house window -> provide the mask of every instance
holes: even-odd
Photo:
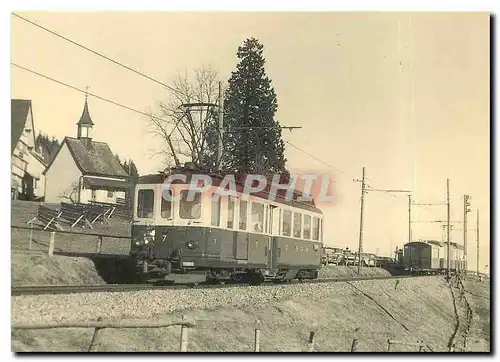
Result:
[[[92,201],[96,201],[96,190],[91,190],[91,199]]]
[[[291,236],[292,212],[287,210],[283,210],[283,216],[282,231],[282,235],[285,236]]]
[[[37,189],[38,180],[37,179],[33,179],[33,188],[36,189]]]
[[[179,206],[179,214],[182,219],[199,219],[201,216],[201,192],[193,192],[190,190],[182,190],[181,193],[181,198]]]
[[[152,218],[154,214],[154,190],[148,189],[138,190],[137,216],[140,218]],[[91,190],[94,197],[95,190]]]
[[[113,198],[114,194],[114,192],[112,191],[107,191],[107,197],[109,198]]]

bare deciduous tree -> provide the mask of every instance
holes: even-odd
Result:
[[[219,95],[218,83],[219,73],[210,66],[203,66],[193,71],[194,77],[189,78],[187,71],[183,74],[179,73],[172,79],[166,100],[158,102],[155,114],[151,112],[148,121],[148,131],[155,136],[161,138],[165,145],[163,149],[155,153],[163,155],[167,164],[179,166],[181,157],[190,160],[203,166],[210,167],[215,159],[215,152],[217,136],[217,124]]]
[[[70,184],[70,186],[61,192],[60,197],[64,199],[68,200],[73,204],[77,204],[79,200],[78,200],[80,184],[79,185],[79,180],[77,180]]]

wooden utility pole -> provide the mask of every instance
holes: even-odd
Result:
[[[467,270],[467,219],[467,213],[471,211],[469,208],[470,206],[470,196],[466,194],[464,196],[464,206],[463,237],[464,258],[464,271],[466,274]]]
[[[360,274],[361,262],[362,245],[363,237],[363,220],[364,208],[364,204],[365,186],[366,188],[365,179],[365,168],[364,166],[362,170],[361,191],[361,200],[360,221],[360,230],[359,235],[358,256],[358,274]]]
[[[477,268],[476,266],[477,272],[478,277],[479,275],[479,209],[477,209],[477,214],[476,218],[477,220],[476,231],[477,249]]]
[[[409,194],[408,197],[409,201],[408,210],[408,242],[411,242],[412,240],[411,218],[411,207],[412,203],[411,194]]]
[[[221,170],[221,163],[223,148],[223,105],[224,101],[223,100],[222,83],[223,82],[219,81],[219,99],[218,122],[218,137],[217,160],[217,165],[216,163],[217,170]]]
[[[449,183],[449,179],[447,179],[447,279],[450,280],[450,200]]]

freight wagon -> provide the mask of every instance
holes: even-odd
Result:
[[[410,242],[404,245],[404,249],[403,264],[406,270],[415,273],[440,274],[446,272],[447,268],[447,243],[433,240]],[[463,250],[462,246],[454,242],[450,242],[450,270],[454,272],[462,269],[464,264],[463,259]]]

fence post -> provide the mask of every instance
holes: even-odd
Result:
[[[184,314],[182,317],[181,331],[180,342],[180,351],[183,352],[187,352],[188,344],[188,327],[183,323],[185,323],[187,318],[186,317]]]
[[[424,341],[418,341],[419,344],[420,342],[419,348],[419,352],[423,352],[424,347],[423,342]]]
[[[29,249],[31,252],[32,247],[33,231],[33,223],[30,223],[30,228],[29,245]]]
[[[257,320],[256,323],[254,341],[254,352],[260,352],[260,320]]]
[[[389,338],[387,341],[388,347],[387,348],[387,352],[390,352],[391,350],[391,341]]]
[[[49,246],[48,253],[49,257],[52,257],[53,255],[54,250],[55,236],[55,231],[52,231],[50,234]]]
[[[351,352],[358,352],[358,341],[360,329],[359,327],[355,329],[355,336],[352,342],[351,348]]]
[[[103,236],[101,235],[99,236],[98,237],[96,248],[96,254],[100,254],[103,240]]]
[[[99,340],[100,334],[103,329],[104,328],[95,328],[94,332],[89,348],[88,352],[96,352],[99,344]],[[102,321],[102,317],[98,317],[97,321],[100,322]]]
[[[314,343],[315,343],[314,339],[316,328],[316,324],[315,322],[312,326],[311,330],[310,328],[309,338],[308,342],[309,352],[313,352],[314,350]]]

